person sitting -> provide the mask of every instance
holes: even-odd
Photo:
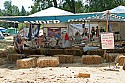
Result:
[[[43,35],[42,35],[40,36],[39,36],[36,42],[37,42],[37,46],[41,48],[44,48],[44,42]]]
[[[79,32],[76,32],[75,37],[76,44],[80,44],[81,42],[81,38]]]
[[[19,53],[22,53],[24,43],[25,39],[23,39],[25,38],[21,39],[21,35],[20,37],[19,33],[15,39],[16,47]]]
[[[58,43],[61,37],[59,34],[60,33],[55,32],[55,37],[57,41],[56,45],[58,45]]]
[[[57,42],[54,36],[52,36],[50,40],[49,39],[50,45],[53,49],[56,45],[57,43]]]

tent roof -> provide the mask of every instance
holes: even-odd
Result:
[[[73,15],[73,13],[59,9],[54,7],[49,7],[51,8],[48,8],[44,10],[42,10],[38,12],[28,16],[34,16],[32,17],[37,16],[53,16],[66,15]]]
[[[110,13],[125,13],[125,6],[119,6],[114,8],[110,10],[109,9]],[[106,12],[105,10],[104,12]]]

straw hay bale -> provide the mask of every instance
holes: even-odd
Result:
[[[64,51],[64,55],[70,55],[81,56],[82,54],[82,50],[78,49],[65,49]]]
[[[37,66],[40,67],[55,67],[59,65],[59,57],[39,57],[37,60]]]
[[[90,50],[86,53],[89,55],[98,55],[103,56],[104,54],[104,50],[100,49],[96,49],[98,50]]]
[[[83,77],[84,78],[90,78],[90,74],[84,73],[79,73],[78,76],[79,78]]]
[[[59,57],[59,62],[62,63],[73,63],[74,61],[74,56],[72,55],[54,55],[55,57]]]
[[[7,50],[0,50],[0,58],[7,57],[7,54],[8,56]]]
[[[26,55],[23,54],[8,54],[7,57],[7,61],[11,62],[15,62],[19,59],[20,59]]]
[[[121,65],[122,67],[125,62],[125,56],[121,54],[120,54],[116,57],[115,62],[119,63],[120,67]]]
[[[0,65],[3,65],[4,63],[4,59],[0,58]]]
[[[49,49],[49,55],[54,56],[52,55],[63,54],[63,49]]]
[[[31,55],[35,54],[35,49],[23,49],[22,52],[24,54]]]
[[[21,59],[17,60],[16,64],[17,66],[17,68],[32,68],[36,67],[37,63],[36,65],[37,59],[35,58],[24,58],[26,59]]]
[[[107,53],[105,54],[104,54],[103,58],[107,60],[106,61],[114,62],[116,57],[120,54],[118,53]]]
[[[13,48],[15,47],[9,47],[6,49],[7,53],[8,54],[12,54],[17,53],[17,50]]]
[[[102,62],[101,56],[97,55],[83,55],[82,58],[82,63],[85,64],[101,64]]]
[[[40,54],[42,55],[46,55],[46,49],[44,48],[40,48]]]
[[[123,53],[124,51],[124,49],[109,49],[105,51],[107,51],[107,53]]]
[[[82,50],[78,49],[72,49],[74,57],[75,56],[82,56]]]
[[[41,57],[45,57],[45,55],[29,55],[29,57],[34,57],[38,58]]]
[[[37,55],[41,55],[40,50],[40,48],[36,48],[38,49],[35,49],[35,54]]]
[[[64,55],[73,55],[73,50],[71,49],[65,49],[64,51]]]

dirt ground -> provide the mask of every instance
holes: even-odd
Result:
[[[0,66],[0,83],[125,83],[125,72],[122,68],[122,66],[119,66],[119,68],[114,69],[114,63],[110,63],[110,69],[109,67],[109,63],[105,63],[96,65],[86,65],[81,63],[81,58],[80,56],[76,56],[75,58],[75,62],[70,64],[61,64],[57,67],[53,67],[37,68],[39,67],[34,68],[22,69],[17,69],[16,67],[16,63],[11,64],[7,62],[5,62],[5,64]],[[89,78],[79,77],[78,76],[79,73],[90,74],[90,76]],[[11,39],[9,38],[11,37],[7,37],[7,40]]]
[[[110,69],[109,67],[109,63],[105,63],[97,65],[88,65],[82,64],[80,60],[82,58],[77,56],[76,58],[75,56],[75,63],[69,64],[61,64],[57,67],[53,67],[37,68],[19,69],[16,68],[16,64],[15,63],[11,64],[6,63],[5,65],[1,65],[0,68],[0,83],[124,83],[125,81],[125,72],[123,69],[122,71],[122,66],[119,66],[119,68],[115,69],[112,68],[114,68],[114,63],[110,63]],[[78,76],[79,73],[91,74],[89,78],[79,77]],[[113,70],[109,70],[112,69],[113,69]]]

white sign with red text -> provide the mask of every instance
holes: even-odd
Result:
[[[102,49],[114,49],[114,34],[112,33],[101,33],[101,43]]]

